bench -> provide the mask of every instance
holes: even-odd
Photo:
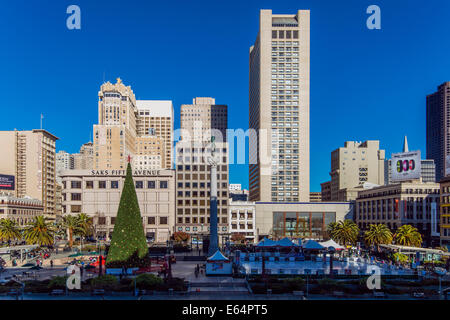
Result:
[[[334,291],[333,294],[334,297],[339,297],[341,298],[345,296],[344,292],[340,291]]]
[[[51,291],[50,294],[50,295],[55,296],[60,295],[64,295],[65,291],[64,293],[64,290],[60,289],[55,289]]]

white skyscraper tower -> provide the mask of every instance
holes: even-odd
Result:
[[[249,184],[251,201],[265,201],[284,202],[309,201],[310,167],[310,148],[309,144],[310,136],[309,114],[310,78],[310,10],[300,10],[295,14],[272,14],[272,10],[260,10],[260,28],[254,44],[250,49],[249,66],[250,70],[249,79],[249,128],[255,130],[257,136],[250,136],[249,159]]]

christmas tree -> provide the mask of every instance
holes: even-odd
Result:
[[[122,192],[112,238],[106,261],[106,266],[112,268],[121,268],[146,267],[150,265],[150,261],[148,249],[138,201],[132,176],[132,172],[130,160],[127,167],[127,172]]]

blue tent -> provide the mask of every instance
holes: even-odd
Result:
[[[326,249],[326,248],[317,242],[313,240],[309,240],[303,244],[302,248],[306,250],[321,250]]]
[[[275,245],[277,246],[284,247],[290,247],[299,246],[293,242],[288,238],[287,237],[281,240],[277,241]]]
[[[218,249],[212,256],[207,259],[207,261],[220,261],[227,262],[230,260],[222,254]]]
[[[265,238],[259,242],[256,246],[257,247],[272,247],[276,246],[276,241],[271,240],[266,238]]]

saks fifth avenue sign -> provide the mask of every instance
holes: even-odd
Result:
[[[91,170],[91,176],[126,176],[126,170]],[[133,170],[133,176],[159,176],[160,174],[160,170]]]

